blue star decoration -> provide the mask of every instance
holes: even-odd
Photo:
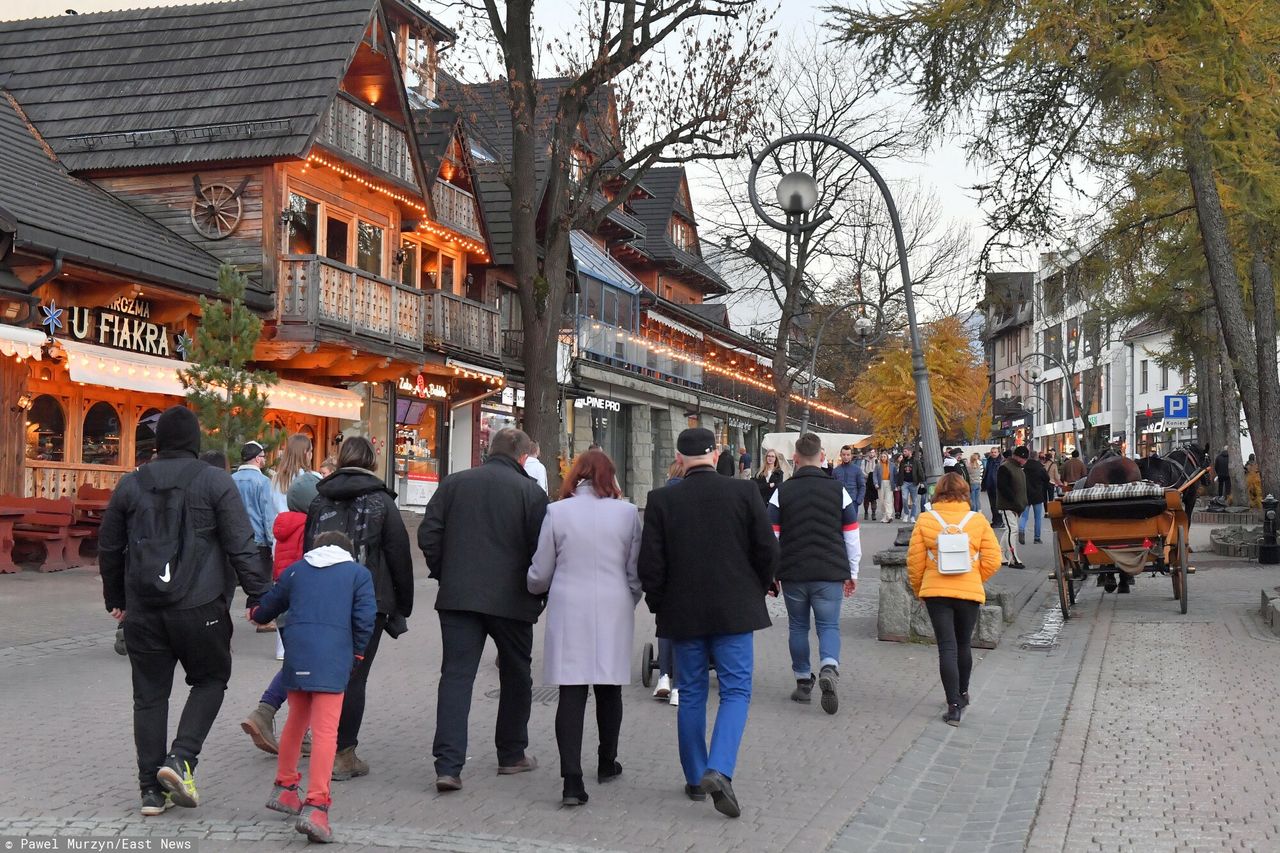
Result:
[[[193,343],[193,341],[184,331],[176,337],[175,347],[176,351],[182,356],[185,362]]]
[[[51,300],[48,306],[40,306],[44,316],[39,323],[47,328],[48,334],[52,335],[62,328],[64,324],[62,318],[64,313],[64,309],[58,308],[55,301]]]

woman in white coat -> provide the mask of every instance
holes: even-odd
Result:
[[[615,479],[616,467],[602,450],[590,450],[578,456],[562,488],[560,499],[549,506],[526,582],[532,594],[548,594],[544,640],[544,682],[559,687],[556,732],[564,783],[562,803],[569,806],[587,803],[581,764],[584,719],[589,687],[594,689],[599,730],[598,782],[605,783],[622,773],[616,756],[622,717],[621,686],[630,683],[635,608],[642,594],[636,569],[642,528],[636,506],[622,499]]]

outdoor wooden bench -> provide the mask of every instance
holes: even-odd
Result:
[[[6,497],[0,500],[0,507],[23,510],[22,516],[14,523],[12,536],[15,541],[38,541],[46,545],[46,557],[40,569],[45,572],[60,571],[80,564],[79,552],[79,541],[90,534],[89,530],[75,527],[75,511],[73,501],[69,498],[57,499],[23,498]]]

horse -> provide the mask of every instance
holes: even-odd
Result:
[[[1108,447],[1094,461],[1089,467],[1084,486],[1123,484],[1137,481],[1143,478],[1140,466],[1136,461],[1122,455],[1112,447]]]
[[[1209,466],[1209,447],[1200,448],[1190,444],[1186,444],[1164,456],[1150,456],[1138,460],[1137,465],[1142,478],[1170,488],[1182,488]],[[1189,524],[1193,513],[1198,496],[1199,484],[1183,491],[1183,501]]]

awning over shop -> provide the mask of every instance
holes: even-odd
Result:
[[[177,375],[187,365],[180,361],[93,345],[72,340],[58,339],[57,343],[65,350],[70,378],[76,382],[179,397],[184,397],[186,393]],[[347,390],[282,380],[268,390],[269,407],[304,414],[352,420],[360,419],[362,400],[360,394]]]
[[[487,381],[495,381],[500,383],[505,381],[505,375],[502,371],[449,357],[446,361],[446,367],[452,368],[455,374],[468,378],[481,379]]]
[[[7,356],[40,360],[42,356],[41,347],[47,340],[47,336],[43,331],[29,328],[0,324],[0,353]]]
[[[703,333],[668,318],[651,309],[646,312],[647,318],[651,321],[698,340],[703,340]]]

